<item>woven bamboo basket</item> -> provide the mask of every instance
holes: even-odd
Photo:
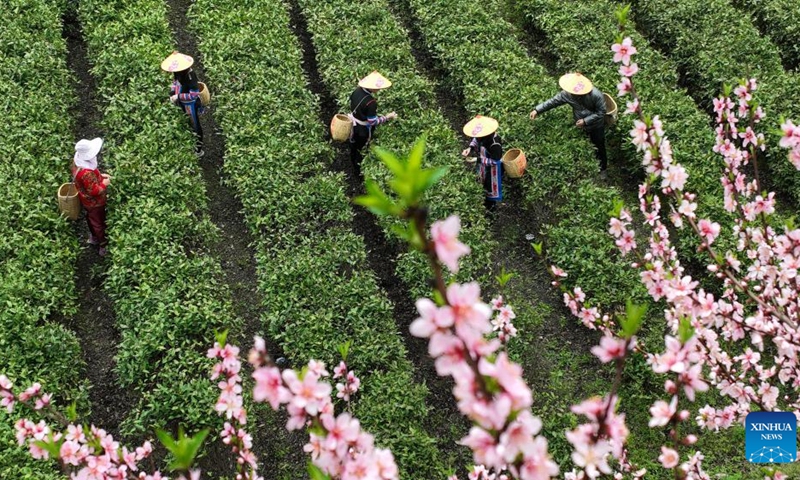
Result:
[[[201,106],[208,106],[211,101],[211,95],[209,90],[206,85],[202,82],[198,82],[200,98]]]
[[[615,124],[617,120],[618,116],[618,109],[616,102],[613,97],[606,93],[603,93],[604,98],[606,107],[606,113],[605,120],[606,126],[611,126]]]
[[[503,165],[506,172],[510,178],[517,178],[522,177],[527,165],[527,160],[523,150],[516,148],[510,149],[503,155],[502,160]]]
[[[77,189],[74,183],[64,183],[59,188],[57,194],[59,211],[70,220],[76,220],[80,214],[81,208]]]
[[[341,114],[336,114],[332,119],[330,124],[331,136],[335,141],[343,142],[349,139],[352,129],[352,122],[347,115]]]

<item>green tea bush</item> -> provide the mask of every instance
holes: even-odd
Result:
[[[784,64],[795,71],[800,67],[800,24],[797,20],[800,16],[800,3],[793,0],[733,0],[734,5],[752,16],[761,31],[765,34],[777,45]]]
[[[67,403],[75,401],[83,411],[88,410],[87,383],[82,377],[83,364],[80,346],[74,333],[55,322],[57,317],[66,318],[76,313],[75,262],[79,251],[77,241],[68,221],[60,216],[57,208],[56,191],[59,185],[70,180],[69,168],[73,150],[72,125],[68,110],[75,101],[71,88],[72,77],[66,65],[67,48],[61,33],[61,17],[67,5],[62,1],[39,0],[8,0],[3,7],[7,15],[0,33],[0,99],[0,113],[4,122],[0,139],[0,179],[6,187],[0,201],[0,347],[0,370],[20,386],[39,382],[55,394],[57,401]],[[22,449],[18,449],[12,422],[3,409],[0,419],[0,478],[28,480],[61,478],[50,464],[35,461]],[[57,94],[53,94],[53,78],[62,79]]]

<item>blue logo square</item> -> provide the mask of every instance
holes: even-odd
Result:
[[[745,441],[746,457],[749,462],[756,463],[785,463],[794,462],[797,458],[797,418],[792,412],[752,412],[747,415],[745,423],[746,432]]]

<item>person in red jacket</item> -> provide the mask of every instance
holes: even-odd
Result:
[[[99,256],[106,256],[107,239],[105,234],[106,224],[106,204],[107,188],[110,184],[110,178],[98,170],[97,157],[104,143],[101,137],[90,140],[82,139],[75,146],[74,163],[72,167],[72,172],[81,203],[87,213],[87,221],[90,233],[88,244],[99,245]]]

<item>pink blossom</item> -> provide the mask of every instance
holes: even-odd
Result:
[[[253,392],[253,400],[259,402],[268,401],[274,410],[278,410],[279,405],[290,401],[292,397],[288,389],[283,386],[280,370],[276,367],[263,367],[255,370],[252,376],[255,380],[255,384]]]
[[[18,400],[21,402],[26,402],[30,399],[39,395],[41,392],[42,385],[37,382],[23,392],[18,395]]]
[[[282,376],[284,381],[294,396],[291,400],[291,404],[296,407],[304,409],[308,415],[315,416],[319,412],[323,399],[329,400],[329,396],[331,392],[331,386],[324,382],[319,382],[317,376],[310,371],[306,373],[302,380],[298,379],[296,373],[292,370],[287,370],[282,371]]]
[[[391,451],[387,449],[376,449],[374,452],[375,463],[381,479],[386,480],[393,480],[398,478],[399,474],[398,468],[395,462],[395,460]]]
[[[568,276],[566,272],[562,269],[554,265],[550,267],[551,271],[556,277],[565,278]]]
[[[637,53],[636,47],[632,45],[632,40],[629,36],[623,39],[622,43],[616,43],[612,45],[611,49],[614,53],[613,60],[616,63],[622,62],[624,65],[628,65],[630,61],[631,56]]]
[[[472,450],[475,463],[493,466],[503,464],[500,453],[497,450],[497,445],[494,437],[483,429],[474,425],[470,430],[468,435],[460,440],[460,444],[468,447]]]
[[[625,116],[626,115],[632,114],[638,112],[640,109],[640,104],[638,99],[633,100],[635,101],[630,102],[626,102],[626,109],[624,112]]]
[[[458,262],[459,258],[470,253],[470,248],[457,240],[461,226],[460,217],[453,215],[442,221],[437,221],[432,224],[431,232],[432,239],[434,243],[437,256],[448,268],[452,273],[457,273],[459,269]]]
[[[662,445],[661,450],[662,454],[658,458],[659,462],[661,463],[664,468],[669,469],[675,468],[679,462],[679,456],[677,452],[673,449],[663,446]]]
[[[687,370],[679,374],[679,377],[683,386],[685,394],[690,401],[694,401],[695,397],[695,391],[704,392],[708,390],[708,384],[702,380],[702,367],[700,364],[696,364]]]
[[[325,363],[321,362],[311,359],[308,364],[308,370],[314,374],[318,377],[325,377],[329,375],[329,372],[325,368]]]
[[[337,452],[340,457],[344,456],[350,444],[354,443],[358,438],[360,431],[360,424],[358,420],[353,418],[347,413],[343,413],[334,419],[331,415],[321,416],[322,424],[327,431],[327,435],[323,441],[323,447],[328,450]]]
[[[575,449],[572,455],[572,459],[576,466],[583,468],[588,478],[593,479],[598,478],[601,474],[610,474],[612,470],[607,461],[608,454],[612,451],[608,442],[602,440],[594,444],[586,443],[580,443],[575,445]]]
[[[487,333],[491,331],[491,326],[489,322],[492,311],[490,307],[482,302],[480,298],[480,286],[476,281],[464,284],[452,284],[447,287],[447,300],[449,307],[442,308],[451,308],[457,330],[461,327],[467,327],[481,333]]]
[[[637,119],[638,120],[634,120],[634,128],[630,131],[630,135],[632,138],[632,143],[637,146],[637,150],[645,150],[648,146],[647,144],[649,136],[648,126],[643,122]]]
[[[82,459],[80,458],[79,454],[81,447],[78,443],[73,441],[67,440],[61,445],[59,453],[62,462],[69,465],[78,466]]]
[[[622,237],[618,239],[615,243],[620,249],[624,255],[636,248],[637,245],[634,239],[634,233],[632,230],[628,230],[623,233]]]
[[[438,308],[430,299],[424,298],[419,298],[416,303],[416,307],[421,316],[412,322],[409,328],[411,334],[417,337],[426,338],[430,337],[435,331],[446,329],[452,326],[455,321],[452,308]]]
[[[618,96],[621,97],[626,95],[632,91],[632,85],[629,77],[622,77],[620,82],[616,86],[618,90]]]
[[[340,361],[339,365],[337,365],[334,369],[334,373],[333,378],[336,379],[345,376],[347,372],[347,366],[345,362],[344,361]]]
[[[630,78],[637,73],[639,69],[637,64],[634,63],[629,65],[621,65],[619,68],[619,72],[622,76]]]
[[[619,238],[622,234],[625,227],[624,223],[618,218],[612,217],[609,222],[610,226],[608,232],[614,236],[615,238]]]
[[[695,218],[695,213],[694,213],[697,208],[697,204],[686,199],[683,199],[677,211],[682,215],[688,218]]]
[[[648,424],[651,428],[656,427],[664,426],[668,424],[671,418],[676,414],[678,396],[673,396],[669,404],[662,400],[656,401],[654,405],[650,408],[651,418]]]
[[[601,363],[607,363],[618,358],[622,358],[625,354],[626,340],[606,335],[601,338],[600,346],[592,347],[591,352],[600,359]]]
[[[688,178],[688,174],[682,166],[678,165],[671,165],[669,169],[662,173],[663,178],[661,188],[670,188],[677,191],[683,190],[685,183]]]
[[[698,223],[698,229],[701,235],[705,240],[708,245],[712,244],[720,233],[720,226],[717,222],[712,222],[706,219],[701,219]]]
[[[781,124],[782,136],[779,142],[779,146],[783,148],[792,148],[800,143],[800,128],[794,125],[790,119]]]
[[[504,304],[504,300],[502,295],[498,295],[498,296],[494,298],[490,301],[493,310],[499,310]]]

